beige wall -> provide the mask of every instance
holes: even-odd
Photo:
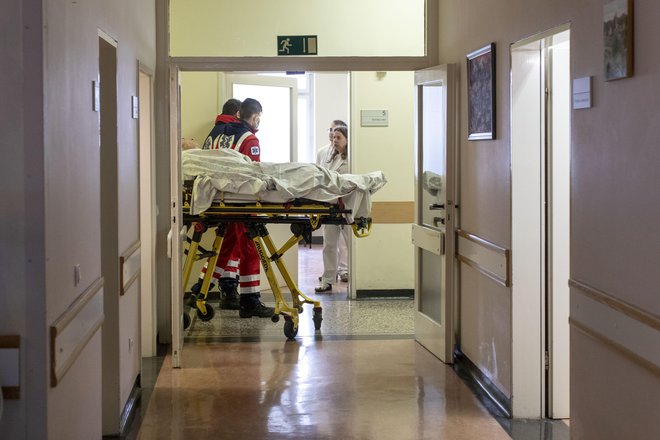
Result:
[[[477,1],[442,0],[440,4],[440,62],[458,63],[461,68],[461,219],[463,228],[507,248],[511,247],[510,216],[509,44],[567,22],[571,24],[571,77],[593,76],[593,109],[572,111],[571,188],[571,277],[596,287],[605,293],[651,315],[651,321],[658,327],[660,308],[657,292],[657,257],[660,253],[660,243],[654,231],[660,218],[660,205],[655,194],[659,183],[660,150],[656,148],[659,126],[651,120],[660,110],[658,101],[650,98],[657,95],[660,66],[654,46],[660,34],[652,19],[660,14],[660,4],[651,0],[635,1],[635,77],[614,82],[604,82],[602,32],[603,2],[599,0],[546,2],[539,0]],[[657,425],[646,419],[649,409],[660,405],[658,394],[650,395],[645,390],[657,387],[658,375],[647,375],[638,367],[620,371],[619,365],[626,362],[617,351],[579,334],[574,328],[571,339],[571,430],[577,439],[634,437],[649,438],[657,435]],[[478,366],[508,392],[505,376],[509,374],[510,332],[509,290],[478,279],[482,275],[463,268],[462,279],[463,315],[484,316],[478,328],[461,328],[463,334],[476,335],[462,341]],[[468,142],[466,138],[466,93],[465,54],[492,41],[497,44],[497,140]],[[594,397],[603,393],[602,389],[621,381],[628,385],[618,389],[617,397],[628,404],[625,415],[633,420],[624,435],[620,428],[623,407]],[[496,348],[497,364],[491,364],[489,347],[493,338],[502,342]],[[660,336],[655,331],[655,341],[645,341],[658,347]],[[606,392],[614,401],[614,393]]]
[[[314,146],[316,151],[329,143],[328,134],[328,129],[332,120],[340,119],[348,124],[349,120],[349,76],[348,72],[335,73],[327,72],[321,72],[314,75],[315,80],[314,84],[315,140]]]
[[[407,201],[412,202],[414,198],[413,113],[414,72],[351,72],[351,165],[353,173],[365,173],[377,170],[383,171],[389,182],[373,196],[373,202]],[[411,243],[410,224],[373,224],[371,237],[353,240],[354,289],[412,289],[414,285],[414,250]],[[389,125],[385,127],[361,127],[360,122],[360,110],[389,110]]]
[[[215,118],[221,111],[224,101],[220,101],[219,83],[224,74],[216,72],[181,72],[180,78],[181,86],[181,133],[184,138],[194,138],[200,148],[213,126]]]
[[[404,6],[393,0],[362,0],[358,3],[347,0],[338,0],[331,2],[296,0],[282,0],[275,2],[266,2],[259,0],[249,0],[238,2],[226,0],[170,0],[171,56],[277,56],[277,36],[304,35],[318,35],[318,56],[422,56],[424,52],[424,0],[408,0]],[[392,31],[405,28],[405,32]]]

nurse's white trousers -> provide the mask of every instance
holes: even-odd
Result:
[[[324,244],[323,251],[323,255],[324,271],[322,277],[322,282],[331,284],[335,284],[338,275],[348,273],[348,255],[347,247],[349,236],[349,226],[343,225],[329,225],[327,224],[323,226],[323,240]]]

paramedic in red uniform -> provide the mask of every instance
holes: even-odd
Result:
[[[220,309],[231,310],[240,310],[240,305],[238,287],[238,255],[230,255],[234,251],[235,243],[234,234],[228,239],[224,239],[220,251],[219,260],[226,263],[221,266],[217,263],[213,275],[213,280],[219,283],[219,288],[221,292]],[[216,117],[215,121],[215,125],[219,125],[234,122],[239,123],[240,107],[242,103],[239,99],[231,98],[224,103],[221,114]],[[203,281],[208,265],[208,258],[201,272],[198,282],[191,287],[191,291],[197,298],[200,294]],[[213,138],[210,134],[206,139],[202,149],[210,149],[213,142]],[[214,284],[210,283],[209,290],[213,288]],[[231,269],[229,271],[225,270],[226,267]]]
[[[246,236],[246,227],[240,223],[228,223],[221,251],[216,265],[219,269],[214,270],[214,275],[219,274],[221,282],[238,279],[240,303],[239,315],[241,318],[258,317],[272,317],[275,309],[265,306],[260,300],[260,261],[253,241]],[[256,99],[246,98],[240,106],[239,117],[236,121],[218,115],[216,123],[203,145],[203,149],[231,148],[249,157],[254,161],[260,161],[260,148],[259,141],[255,134],[258,128],[262,111],[262,106]],[[225,241],[227,246],[225,251]]]

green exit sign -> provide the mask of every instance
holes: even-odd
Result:
[[[306,36],[277,36],[277,43],[278,47],[277,52],[278,56],[301,55],[317,55],[317,35],[308,35]]]

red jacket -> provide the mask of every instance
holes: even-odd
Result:
[[[207,137],[202,147],[204,149],[232,148],[249,157],[254,161],[260,162],[260,148],[259,141],[255,134],[257,130],[253,129],[245,122],[230,115],[219,115],[216,119],[216,124]]]

